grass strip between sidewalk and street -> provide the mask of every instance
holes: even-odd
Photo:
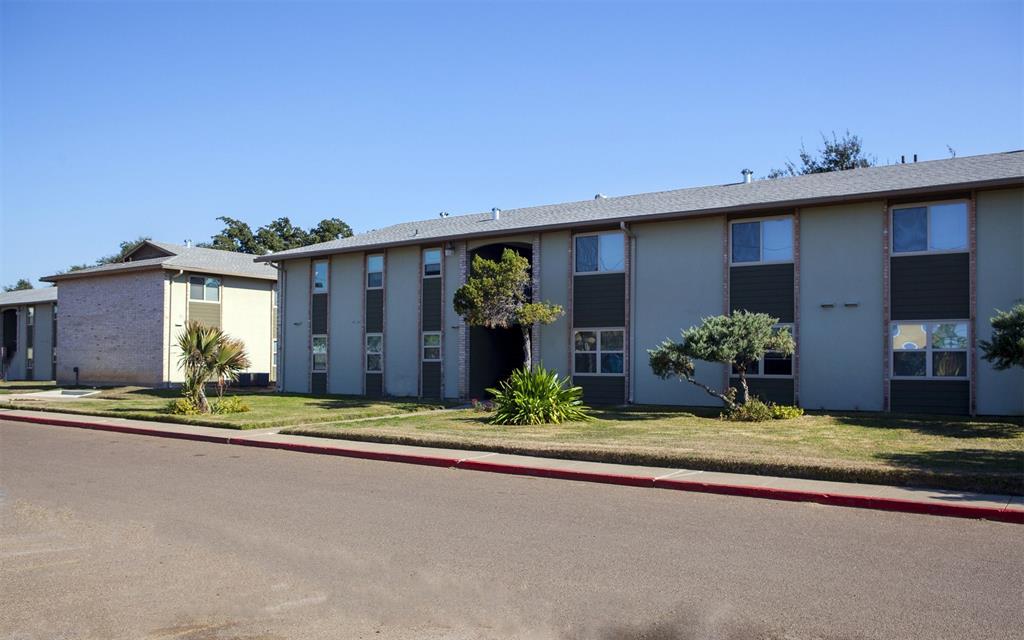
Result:
[[[368,421],[315,424],[283,429],[282,433],[373,442],[489,451],[535,456],[651,466],[680,467],[705,470],[838,481],[940,488],[989,493],[1024,494],[1024,425],[1020,418],[968,418],[879,414],[811,414],[795,419],[755,423],[720,420],[715,409],[636,408],[597,410],[593,421],[558,425],[502,426],[486,424],[487,415],[470,409],[444,411]]]

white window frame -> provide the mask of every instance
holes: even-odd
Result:
[[[972,376],[970,349],[973,328],[969,319],[954,319],[902,320],[891,320],[888,336],[890,379],[895,380],[925,380],[968,381]],[[932,331],[931,326],[937,324],[965,324],[967,328],[967,345],[961,349],[936,349],[932,347]],[[925,349],[897,349],[893,347],[892,332],[892,326],[901,324],[912,325],[925,325]],[[933,352],[964,352],[966,355],[965,376],[933,376]],[[895,353],[919,353],[925,351],[925,376],[901,376],[895,374]]]
[[[626,238],[624,232],[618,230],[614,231],[604,231],[581,233],[575,234],[572,239],[573,259],[573,274],[583,276],[604,274],[625,273],[625,268],[626,255],[625,246]],[[616,270],[601,270],[600,239],[598,239],[597,270],[592,271],[577,271],[577,255],[576,242],[578,238],[585,237],[598,237],[602,235],[611,235],[613,234],[618,235],[622,238],[623,246],[623,268]]]
[[[441,362],[443,358],[442,349],[442,340],[440,331],[424,331],[421,335],[421,362]],[[428,347],[425,343],[426,336],[438,336],[438,344],[435,346]],[[438,358],[426,358],[426,348],[436,348],[438,351]]]
[[[970,249],[970,203],[968,199],[939,200],[893,205],[889,206],[889,244],[890,256],[896,257],[924,255],[968,253]],[[966,239],[965,247],[961,249],[929,249],[914,251],[906,251],[896,252],[895,247],[895,219],[894,212],[899,209],[926,208],[926,247],[930,247],[932,238],[931,209],[934,205],[965,204],[965,218]]]
[[[364,267],[365,269],[365,278],[364,285],[367,290],[379,290],[384,288],[384,285],[386,265],[385,254],[381,253],[374,253],[372,254],[366,254]],[[372,272],[369,269],[369,265],[370,259],[379,256],[381,259],[381,284],[378,286],[369,286],[369,275],[372,273],[377,273],[376,271]]]
[[[313,260],[311,264],[310,277],[310,286],[312,294],[326,294],[329,292],[330,280],[330,273],[329,275],[330,264],[329,260]],[[323,264],[325,267],[324,289],[320,290],[316,289],[316,264]]]
[[[380,332],[374,332],[372,333],[366,333],[364,337],[364,373],[377,374],[383,374],[384,370],[384,334]],[[370,370],[368,367],[368,355],[380,355],[380,370]],[[380,337],[380,342],[381,344],[379,352],[371,352],[368,348],[369,339],[376,336],[376,337]]]
[[[794,263],[794,256],[796,248],[795,236],[796,232],[795,225],[795,216],[791,214],[784,214],[729,220],[729,236],[728,241],[729,263],[731,267],[738,267]],[[759,240],[759,261],[752,261],[736,262],[733,253],[733,229],[736,224],[781,220],[782,219],[789,219],[791,228],[791,257],[786,260],[764,260],[764,228],[763,223],[759,228],[760,233]]]
[[[35,306],[31,305],[26,307],[26,326],[31,327],[35,327]]]
[[[571,333],[572,364],[573,376],[624,377],[626,368],[625,353],[626,342],[628,338],[624,327],[574,327]],[[618,354],[623,355],[623,371],[618,373],[606,373],[601,371],[601,353]],[[623,350],[601,350],[601,332],[609,332],[615,331],[623,333]],[[579,351],[575,350],[576,336],[578,332],[595,332],[597,336],[596,351]],[[594,354],[597,372],[576,372],[576,354]]]
[[[437,278],[441,278],[443,267],[443,249],[440,247],[430,247],[422,250],[421,255],[421,274],[424,279]],[[426,256],[428,251],[437,251],[438,255],[438,259],[437,263],[438,267],[438,274],[427,274],[426,271]]]
[[[276,370],[278,357],[278,338],[272,339],[271,360],[271,368]]]
[[[764,358],[757,361],[757,371],[753,373],[749,372],[745,374],[746,378],[793,379],[793,368],[795,364],[795,352],[789,356],[791,364],[791,374],[768,374],[764,373]],[[793,336],[794,327],[794,323],[778,323],[773,326],[773,330],[777,329],[788,328]],[[733,378],[738,378],[739,374],[731,370],[730,375]],[[764,354],[780,352],[773,350],[767,350]]]
[[[310,350],[311,358],[311,372],[316,373],[324,373],[328,371],[329,365],[329,354],[330,350],[329,345],[329,339],[327,334],[313,334],[311,337],[311,352]],[[325,346],[325,360],[322,368],[317,368],[315,354],[313,351],[312,346],[313,342],[320,338],[323,338]]]
[[[188,302],[199,302],[213,304],[220,304],[223,297],[223,282],[222,278],[214,276],[196,275],[189,275],[187,284],[188,288]],[[218,283],[218,300],[208,300],[205,298],[207,289],[206,283],[210,280],[216,280]],[[192,290],[192,279],[203,279],[203,285],[204,299],[196,299],[191,296]]]

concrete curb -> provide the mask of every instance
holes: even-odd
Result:
[[[16,415],[0,412],[0,419],[30,423],[80,428],[104,431],[265,448],[448,468],[639,487],[645,487],[796,502],[810,502],[825,505],[939,516],[990,520],[1024,525],[1024,511],[1015,509],[933,503],[881,497],[782,489],[766,487],[711,483],[680,479],[647,477],[513,464],[452,456],[422,455],[394,452],[380,452],[295,442],[276,442],[246,438],[243,433],[223,436],[134,427],[126,425],[87,422],[70,419]]]

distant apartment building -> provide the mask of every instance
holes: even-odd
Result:
[[[480,397],[522,361],[519,331],[467,327],[453,310],[453,293],[466,281],[473,256],[496,257],[508,247],[531,260],[534,299],[561,304],[568,313],[552,325],[532,327],[535,361],[573,378],[589,403],[707,405],[715,401],[692,385],[656,377],[648,366],[647,350],[705,317],[743,309],[771,314],[794,334],[798,348],[792,356],[769,353],[749,371],[752,391],[765,399],[814,409],[995,414],[1024,414],[1024,371],[997,371],[979,357],[978,341],[991,336],[989,317],[1024,297],[1024,152],[1010,152],[686,189],[408,222],[343,239],[257,258],[279,265],[281,294],[280,389],[293,392],[458,398]],[[718,364],[698,363],[698,378],[710,385],[728,384],[736,375]]]
[[[57,340],[57,305],[58,291],[56,287],[0,293],[0,380],[54,380]]]
[[[57,330],[58,354],[55,379],[62,384],[126,384],[164,387],[184,380],[178,365],[180,353],[175,340],[187,321],[194,320],[219,328],[245,343],[252,365],[243,375],[242,384],[267,384],[274,378],[276,270],[266,265],[254,263],[251,255],[146,240],[120,262],[51,276],[42,280],[60,284],[61,320]]]

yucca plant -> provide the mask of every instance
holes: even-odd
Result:
[[[568,377],[560,378],[557,373],[539,366],[531,370],[525,367],[515,370],[507,380],[500,382],[497,389],[487,389],[494,397],[495,411],[489,422],[493,424],[514,425],[530,425],[569,422],[589,419],[589,408],[582,403],[582,387],[572,386]]]
[[[206,326],[196,321],[189,321],[177,337],[180,351],[179,366],[184,374],[183,393],[193,404],[200,413],[210,413],[211,409],[205,393],[205,385],[215,379],[218,386],[218,394],[222,396],[225,384],[237,380],[239,372],[251,366],[243,343],[239,340],[231,338],[219,328]]]

